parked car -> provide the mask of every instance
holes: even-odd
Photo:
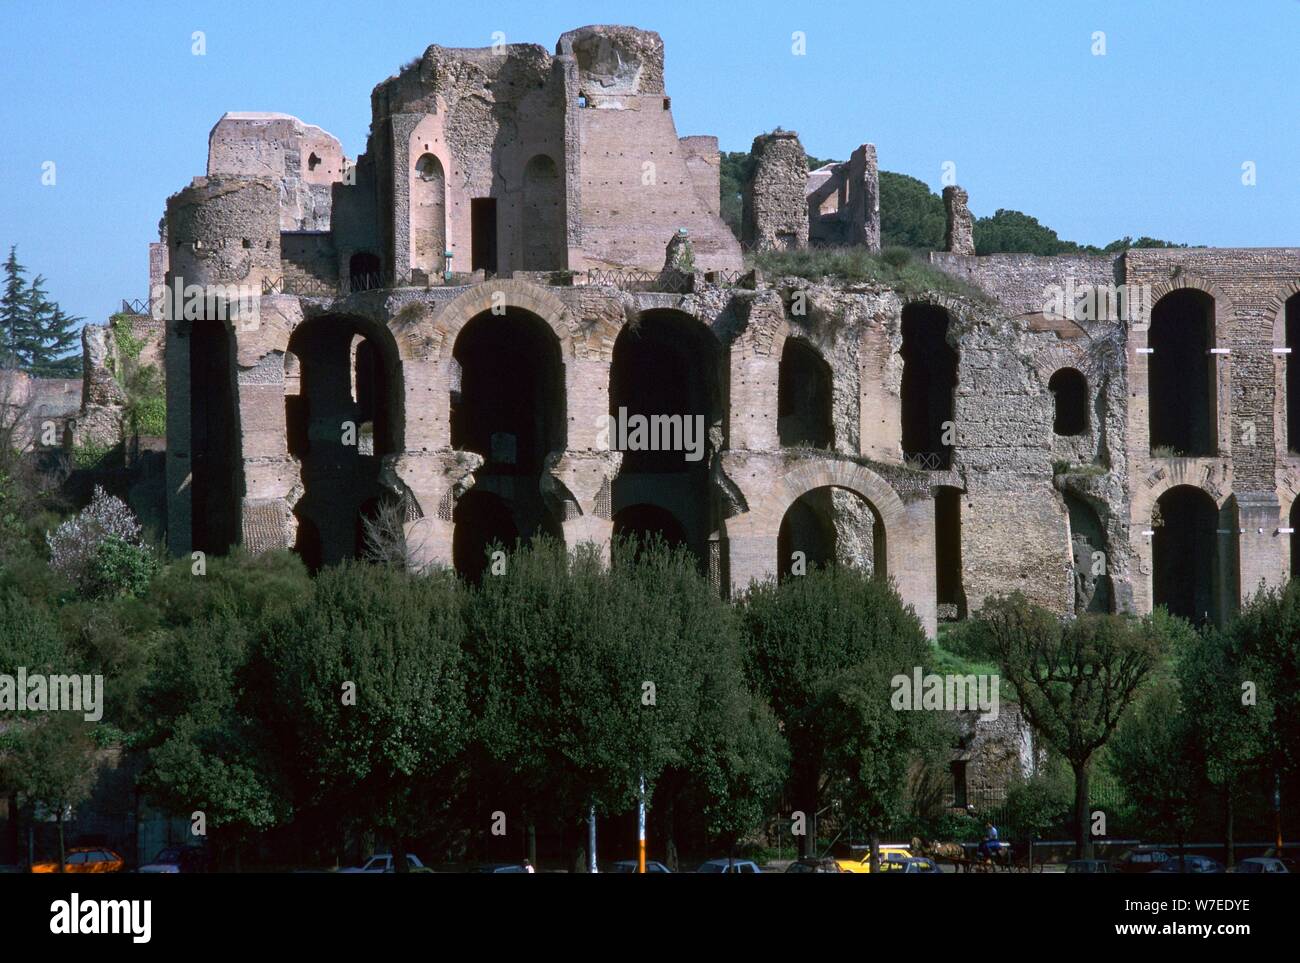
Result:
[[[942,870],[934,860],[928,857],[909,857],[901,859],[881,859],[880,868],[883,873],[892,874],[942,874]]]
[[[1163,865],[1170,858],[1168,852],[1160,848],[1144,846],[1139,846],[1125,854],[1116,867],[1118,873],[1138,874],[1150,872]]]
[[[138,872],[148,874],[202,873],[208,870],[208,856],[206,850],[198,846],[184,846],[164,848],[149,862],[139,867]]]
[[[528,873],[527,868],[521,863],[497,863],[493,864],[481,864],[475,867],[471,872],[478,873]]]
[[[339,872],[350,874],[362,873],[371,874],[396,872],[391,854],[385,853],[379,853],[372,856],[359,867],[344,868]],[[427,869],[415,855],[407,853],[408,868],[412,871],[423,871]]]
[[[761,873],[761,870],[756,863],[750,860],[720,858],[706,861],[695,871],[699,873]]]
[[[623,860],[609,864],[606,872],[615,874],[638,873],[639,865],[637,860]],[[646,865],[646,873],[671,873],[670,869],[662,862],[647,860]]]
[[[870,851],[868,850],[862,857],[836,860],[843,871],[851,873],[870,873]],[[903,860],[913,857],[909,847],[901,844],[887,844],[879,846],[880,861],[893,860]]]
[[[1109,861],[1098,859],[1076,859],[1066,863],[1065,872],[1069,874],[1110,874],[1116,871]]]
[[[1204,856],[1194,855],[1188,855],[1183,857],[1172,856],[1163,864],[1151,872],[1160,873],[1224,873],[1224,866],[1217,861]]]
[[[805,857],[796,860],[789,865],[784,872],[791,873],[845,873],[835,859],[828,857]]]
[[[1281,859],[1270,857],[1251,857],[1242,860],[1230,871],[1237,873],[1289,873],[1290,871]]]
[[[124,866],[124,859],[115,852],[107,848],[87,847],[67,850],[64,859],[64,873],[92,873],[96,874],[121,872]],[[53,873],[58,871],[58,860],[52,860],[32,864],[31,871],[35,873]]]

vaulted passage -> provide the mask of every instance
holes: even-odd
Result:
[[[1076,436],[1086,434],[1089,426],[1088,411],[1088,390],[1086,380],[1082,373],[1073,368],[1062,368],[1055,372],[1049,380],[1048,387],[1053,396],[1054,406],[1053,432],[1062,436]]]
[[[785,447],[806,447],[829,448],[833,440],[832,405],[832,373],[829,366],[814,348],[794,338],[786,338],[780,363],[778,390],[778,427],[780,444]]]
[[[963,581],[962,562],[962,515],[961,490],[945,486],[937,489],[935,496],[935,544],[937,609],[940,622],[964,619],[968,613]]]
[[[523,197],[521,234],[523,246],[522,258],[524,270],[555,270],[565,267],[566,261],[564,186],[554,161],[547,155],[537,155],[527,163],[523,177]]]
[[[953,421],[953,395],[957,380],[958,353],[946,342],[950,319],[947,311],[937,306],[917,303],[905,306],[902,315],[902,357],[904,365],[901,388],[902,416],[902,446],[905,458],[919,467],[930,470],[951,468],[952,446],[945,443],[945,426]]]
[[[1148,403],[1151,453],[1163,456],[1211,456],[1217,453],[1216,357],[1209,352],[1215,345],[1214,301],[1209,295],[1196,289],[1184,288],[1165,295],[1152,309],[1148,344],[1154,351],[1147,356],[1149,383]]]
[[[458,570],[473,579],[482,556],[481,548],[497,538],[512,548],[516,538],[530,539],[540,531],[559,536],[559,522],[550,515],[540,493],[540,480],[546,456],[566,448],[565,375],[559,341],[544,321],[530,312],[510,307],[498,316],[486,311],[467,322],[458,336],[452,353],[460,369],[460,383],[451,396],[451,441],[454,448],[478,453],[485,461],[475,473],[475,486],[458,500],[454,516],[453,552]],[[497,499],[489,505],[484,499]]]
[[[386,328],[360,318],[330,315],[309,320],[296,328],[290,340],[290,351],[298,360],[298,394],[285,396],[290,451],[301,459],[304,493],[295,510],[299,520],[297,549],[310,567],[335,564],[358,554],[357,529],[363,508],[389,493],[379,480],[383,457],[401,450],[402,414],[402,386],[396,346]]]
[[[1159,498],[1153,524],[1152,548],[1153,562],[1153,602],[1196,624],[1221,624],[1231,613],[1237,599],[1236,553],[1237,535],[1235,502],[1230,498],[1221,514],[1207,493],[1190,486],[1176,486]]]
[[[886,554],[886,534],[882,519],[874,505],[854,492],[836,487],[824,486],[806,493],[794,501],[785,512],[778,534],[777,572],[781,580],[806,572],[817,566],[852,565],[873,573],[880,578],[887,577]]]
[[[1300,293],[1288,299],[1285,308],[1285,346],[1291,350],[1285,357],[1286,435],[1288,451],[1300,453]]]
[[[626,326],[615,341],[610,378],[610,448],[624,452],[620,471],[613,484],[613,509],[616,515],[633,506],[656,505],[679,523],[685,543],[701,560],[709,557],[708,540],[716,527],[710,494],[709,465],[713,454],[708,432],[720,408],[719,354],[712,336],[695,318],[673,311],[649,311],[641,315],[634,326]]]
[[[243,492],[242,460],[239,453],[240,433],[233,339],[226,323],[222,321],[195,320],[190,329],[190,397],[191,539],[193,550],[218,555],[224,554],[240,541],[240,503]]]

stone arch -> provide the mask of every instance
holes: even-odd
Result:
[[[447,197],[445,167],[436,153],[425,151],[415,162],[410,183],[410,255],[412,268],[424,271],[429,276],[441,274],[444,268],[447,239]]]
[[[791,332],[783,339],[779,355],[777,409],[779,443],[783,447],[831,448],[835,441],[835,428],[833,416],[834,390],[834,372],[823,351],[810,339],[799,333]]]
[[[767,489],[767,494],[751,507],[751,511],[730,521],[728,529],[734,532],[750,528],[766,527],[775,531],[789,505],[806,493],[821,487],[830,487],[846,489],[868,501],[875,507],[886,528],[903,524],[906,514],[906,508],[901,498],[887,481],[865,466],[832,458],[805,458]]]
[[[1090,427],[1088,404],[1090,388],[1086,377],[1078,368],[1067,366],[1056,370],[1048,381],[1047,386],[1053,397],[1053,433],[1063,436],[1077,436],[1086,434]]]
[[[1273,320],[1271,348],[1291,348],[1291,353],[1273,353],[1275,360],[1274,403],[1274,429],[1275,451],[1278,458],[1294,458],[1300,451],[1300,280],[1290,282],[1271,297],[1265,313]]]
[[[356,518],[364,505],[397,490],[391,467],[403,452],[405,433],[403,371],[396,341],[387,325],[356,314],[329,312],[309,317],[295,328],[287,350],[299,358],[300,384],[296,402],[302,424],[295,427],[286,418],[286,432],[299,432],[294,452],[301,466],[302,493],[293,506],[300,528],[304,519],[314,526],[312,550],[319,553],[319,564],[331,564],[356,555]]]
[[[568,307],[562,300],[541,286],[513,279],[502,279],[473,286],[446,305],[432,320],[432,344],[436,346],[437,360],[448,361],[461,329],[472,319],[486,312],[514,308],[528,312],[540,318],[554,333],[560,344],[562,359],[576,357],[576,347],[582,344],[573,338],[574,323]],[[413,344],[415,351],[421,347],[416,330],[403,331],[403,339]]]
[[[1144,334],[1151,351],[1147,353],[1145,398],[1150,451],[1171,447],[1176,454],[1193,457],[1213,457],[1221,448],[1220,428],[1226,396],[1221,385],[1227,370],[1221,375],[1214,350],[1221,338],[1222,326],[1215,297],[1192,284],[1172,288],[1151,303],[1150,322]]]
[[[1236,499],[1230,493],[1219,504],[1202,488],[1190,485],[1175,485],[1167,488],[1155,503],[1160,513],[1152,515],[1151,558],[1151,599],[1153,608],[1162,604],[1172,613],[1195,623],[1210,622],[1221,625],[1231,616],[1239,599],[1238,518]]]

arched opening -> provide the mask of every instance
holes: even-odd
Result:
[[[1068,514],[1075,614],[1092,613],[1109,613],[1113,611],[1108,543],[1105,530],[1093,508],[1081,499],[1067,492],[1064,496]]]
[[[905,459],[924,469],[943,470],[950,468],[952,456],[951,436],[947,431],[954,418],[953,396],[957,380],[958,355],[946,340],[950,319],[947,311],[935,305],[914,303],[905,306],[902,315],[902,340],[901,355],[904,363],[901,387],[902,427],[902,446]]]
[[[352,255],[349,260],[349,290],[359,291],[382,288],[381,264],[380,259],[371,252],[359,252]]]
[[[501,315],[483,312],[463,326],[452,353],[460,369],[460,389],[454,400],[451,416],[452,446],[483,455],[485,462],[476,474],[539,475],[546,454],[565,448],[565,386],[560,344],[553,331],[538,317],[522,309],[509,308]]]
[[[1061,436],[1076,436],[1085,434],[1088,430],[1088,391],[1086,379],[1082,373],[1073,368],[1063,368],[1056,371],[1049,380],[1048,387],[1054,399],[1053,432]]]
[[[655,539],[660,539],[671,550],[687,544],[686,530],[671,512],[657,505],[643,503],[625,507],[613,516],[613,533],[616,540],[627,539],[634,552],[638,552],[642,546]]]
[[[1195,624],[1221,624],[1231,613],[1236,601],[1235,552],[1237,537],[1235,502],[1230,498],[1222,513],[1207,493],[1193,486],[1176,486],[1165,492],[1158,500],[1152,523],[1153,604],[1165,606],[1171,613],[1185,618]]]
[[[816,566],[843,565],[858,567],[882,579],[887,577],[886,554],[886,534],[882,519],[872,503],[854,492],[837,487],[823,486],[807,492],[792,502],[784,514],[778,534],[777,577],[782,580],[807,571]]]
[[[443,166],[438,158],[430,153],[425,153],[417,160],[411,184],[411,266],[431,276],[440,274],[444,271],[446,243],[446,184]]]
[[[314,526],[322,564],[332,564],[357,555],[356,523],[362,506],[383,496],[388,489],[379,481],[383,457],[401,450],[403,394],[396,345],[386,328],[360,318],[332,315],[310,319],[297,327],[290,338],[290,350],[299,360],[300,390],[292,409],[298,414],[288,425],[290,449],[300,457],[304,491],[297,513]]]
[[[649,502],[660,505],[682,524],[687,545],[700,559],[708,558],[708,538],[715,528],[708,475],[712,452],[709,430],[719,406],[719,357],[713,335],[693,317],[672,311],[648,311],[622,330],[615,342],[610,375],[610,447],[623,453],[620,471],[613,484],[613,510],[617,513],[628,507]]]
[[[1180,456],[1214,456],[1217,452],[1216,358],[1209,350],[1215,346],[1215,318],[1213,297],[1197,289],[1183,288],[1164,295],[1152,310],[1148,341],[1152,353],[1148,355],[1148,407],[1151,454],[1159,457]]]
[[[1291,579],[1300,579],[1300,498],[1296,498],[1292,504],[1289,519],[1289,526],[1292,530],[1290,537],[1291,559]]]
[[[471,584],[478,584],[490,566],[491,559],[489,552],[495,546],[507,552],[515,548],[520,534],[509,505],[500,495],[484,490],[471,489],[458,499],[453,515],[453,564],[456,571]]]
[[[1285,356],[1286,434],[1288,451],[1300,454],[1300,293],[1289,298],[1285,306],[1285,347],[1291,350]]]
[[[480,313],[461,329],[452,353],[460,372],[459,389],[451,392],[451,439],[453,447],[478,453],[485,460],[475,475],[476,500],[491,496],[499,499],[504,507],[489,510],[471,505],[473,511],[462,512],[458,503],[454,540],[468,546],[477,565],[478,547],[507,531],[498,522],[501,517],[510,516],[509,540],[532,537],[539,532],[561,534],[558,522],[551,515],[541,495],[540,480],[547,454],[566,447],[565,373],[559,338],[539,317],[522,309],[507,308],[503,314]],[[469,561],[464,571],[474,572]]]
[[[522,221],[522,261],[524,270],[556,270],[564,267],[566,262],[564,198],[563,182],[552,157],[540,154],[533,157],[525,166],[523,178]]]
[[[244,488],[240,442],[241,436],[237,397],[234,339],[226,322],[217,320],[194,320],[189,329],[189,353],[191,541],[192,549],[212,555],[223,555],[240,541],[240,502]]]
[[[961,490],[943,485],[935,490],[935,530],[936,598],[939,621],[955,621],[967,618],[967,605],[963,582],[962,543],[962,517]]]
[[[778,428],[780,444],[785,447],[804,447],[829,448],[833,441],[832,398],[832,373],[830,367],[813,347],[794,338],[786,338],[780,363],[778,387]]]

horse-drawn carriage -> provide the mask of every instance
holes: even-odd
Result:
[[[1012,851],[1010,843],[998,840],[988,840],[982,843],[976,842],[963,843],[936,841],[924,842],[918,838],[913,838],[911,848],[914,853],[927,856],[939,863],[948,863],[958,872],[1012,872],[1024,867],[1014,867],[1012,859]]]

